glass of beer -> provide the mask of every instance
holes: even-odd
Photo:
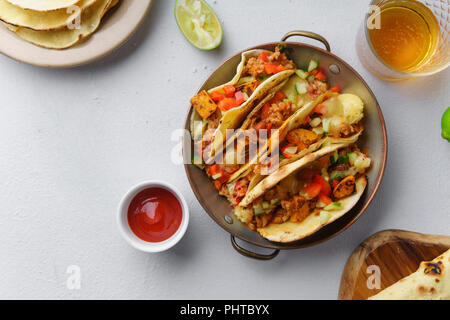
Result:
[[[450,65],[450,38],[449,34],[450,26],[450,0],[372,0],[364,22],[358,33],[356,45],[358,55],[365,68],[381,79],[393,81],[431,75],[443,70]]]

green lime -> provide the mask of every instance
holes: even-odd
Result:
[[[444,113],[441,121],[442,131],[442,137],[446,139],[450,142],[450,106]]]
[[[218,18],[210,6],[203,0],[176,0],[175,7],[175,18],[180,29],[186,39],[194,46],[202,50],[211,50],[218,47],[221,43],[223,33],[221,24]]]

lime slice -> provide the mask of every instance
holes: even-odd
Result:
[[[442,137],[446,139],[450,142],[450,106],[444,113],[441,121],[442,133]]]
[[[194,46],[202,50],[211,50],[221,45],[223,33],[221,23],[212,9],[204,0],[176,0],[175,7],[175,16],[177,23],[185,38]]]

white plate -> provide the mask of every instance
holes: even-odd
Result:
[[[24,41],[3,26],[0,26],[0,52],[14,59],[25,63],[42,67],[57,68],[62,68],[78,66],[84,64],[89,63],[110,53],[121,45],[133,34],[144,19],[150,7],[152,0],[121,0],[118,5],[109,12],[97,31],[88,39],[84,43],[65,50],[54,50],[42,48]]]

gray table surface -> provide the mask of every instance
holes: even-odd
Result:
[[[51,70],[27,66],[0,55],[0,204],[0,298],[49,298],[166,299],[170,298],[336,299],[345,260],[360,242],[377,231],[393,228],[436,234],[449,234],[450,214],[450,145],[440,137],[440,117],[445,108],[450,105],[449,70],[425,79],[394,83],[388,83],[375,78],[363,68],[355,53],[355,35],[369,1],[339,0],[306,0],[262,1],[218,0],[209,2],[223,21],[224,41],[220,48],[211,52],[202,52],[189,45],[180,34],[173,16],[173,0],[155,0],[146,22],[125,46],[99,62],[75,69]],[[169,162],[170,154],[176,142],[171,141],[172,131],[182,127],[189,99],[218,64],[239,50],[258,44],[278,40],[284,33],[294,29],[306,29],[322,34],[330,41],[333,52],[351,64],[366,79],[380,102],[386,119],[390,145],[388,165],[383,184],[371,206],[356,224],[333,240],[311,248],[280,253],[277,259],[267,262],[254,261],[239,255],[230,246],[229,235],[213,222],[200,206],[189,187],[183,167]],[[190,225],[184,239],[171,251],[159,254],[145,254],[128,246],[118,232],[115,219],[118,202],[131,185],[150,179],[165,180],[177,186],[185,196],[191,211]],[[81,287],[71,291],[66,284],[73,264],[81,270]]]

